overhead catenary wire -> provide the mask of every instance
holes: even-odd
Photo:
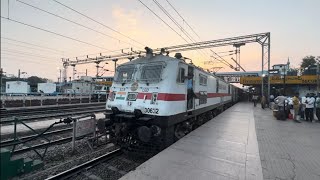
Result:
[[[103,47],[92,44],[81,40],[76,39],[72,37],[71,37],[61,34],[55,32],[42,28],[29,24],[16,20],[12,19],[13,18],[9,19],[5,17],[1,16],[1,18],[23,25],[46,32],[57,35],[58,36],[62,37],[75,41],[85,44],[95,47],[102,49],[108,50],[110,50]]]
[[[159,7],[162,12],[164,12],[167,17],[182,31],[191,42],[194,42],[195,41],[183,27],[174,19],[171,15],[157,0],[153,0],[155,4]]]
[[[13,61],[26,62],[32,63],[39,64],[43,65],[48,66],[48,63],[53,65],[57,65],[59,63],[47,62],[35,61],[23,59],[20,59],[24,57],[18,57],[18,58],[13,55],[4,53],[4,55],[14,56],[15,57],[8,57],[2,56],[2,59],[10,59],[10,61],[13,60]]]
[[[6,58],[7,56],[14,59],[21,60],[21,59],[23,60],[19,62],[22,62],[27,59],[27,61],[32,61],[28,59],[32,59],[33,61],[31,62],[42,64],[46,64],[50,66],[50,65],[54,65],[58,66],[60,63],[60,62],[52,60],[53,61],[46,61],[38,59],[36,58],[38,57],[34,57],[26,56],[27,55],[21,56],[17,55],[6,52],[2,53],[2,60],[0,61],[6,62]],[[48,60],[47,58],[46,60]]]
[[[3,55],[7,55],[21,57],[29,57],[33,59],[38,59],[40,63],[41,62],[46,62],[50,63],[54,62],[54,63],[56,62],[58,63],[61,62],[56,59],[58,58],[50,59],[52,58],[47,58],[35,55],[27,54],[19,54],[12,52],[7,51],[7,52],[2,51],[1,54]]]
[[[18,47],[26,48],[35,50],[39,51],[43,52],[41,51],[46,51],[46,53],[49,53],[62,55],[62,53],[54,52],[50,50],[42,49],[34,47],[25,46],[20,44],[16,44],[9,42],[3,42],[1,43],[7,44]]]
[[[23,4],[33,8],[35,9],[46,13],[59,18],[69,22],[77,25],[92,31],[100,34],[113,39],[118,41],[121,42],[131,45],[137,47],[131,43],[124,41],[121,40],[117,38],[112,36],[96,30],[87,26],[81,24],[69,19],[63,17],[48,11],[35,6],[25,2],[18,0],[17,1]]]
[[[218,54],[212,50],[210,49],[211,52],[215,54],[219,59],[220,57],[221,62],[225,62],[230,68],[235,70],[234,66],[227,61]],[[217,57],[216,59],[218,60]]]
[[[196,32],[185,19],[185,18],[182,17],[182,16],[172,4],[167,0],[166,1],[170,6],[179,16],[191,30],[199,39],[201,42],[202,40],[198,34],[197,32],[196,34]],[[207,51],[203,51],[209,56]]]
[[[45,58],[59,58],[57,57],[43,56],[43,54],[36,54],[24,51],[21,51],[13,49],[2,48],[1,51],[5,51],[14,53],[28,55],[40,57]]]
[[[10,41],[17,42],[25,44],[32,46],[41,48],[46,49],[48,49],[54,51],[63,53],[63,51],[61,50],[54,49],[49,47],[43,46],[38,45],[27,42],[22,41],[14,39],[1,36],[2,39],[5,39]]]
[[[179,36],[186,42],[189,43],[186,39],[182,36],[174,29],[166,22],[157,14],[144,3],[140,0],[137,0],[144,6],[153,14],[165,24],[173,31]]]
[[[98,24],[99,24],[112,31],[117,33],[118,34],[131,40],[138,44],[142,45],[140,46],[145,46],[144,44],[132,38],[127,35],[123,34],[123,33],[108,26],[92,18],[87,15],[85,15],[85,14],[78,11],[73,8],[70,7],[56,0],[51,0],[70,10],[77,13],[78,14],[82,15],[82,16],[95,22]]]
[[[166,1],[173,9],[180,17],[186,24],[194,33],[201,41],[201,39],[200,37],[189,24],[182,16],[171,3],[167,0]]]
[[[153,0],[153,1],[166,16],[175,24],[188,39],[192,42],[196,42],[195,38],[194,40],[193,38],[173,17],[171,15],[157,0]],[[196,50],[201,54],[200,52],[202,52],[202,55],[204,55],[202,51],[203,50]]]
[[[20,45],[21,44],[16,44],[9,42],[2,41],[1,43],[14,45],[15,46],[22,47],[30,49],[45,51],[54,51],[54,52],[52,53],[57,54],[63,54],[62,50],[61,53],[58,53],[59,51],[57,50],[42,46],[39,46],[35,44],[31,44],[26,42],[20,41],[13,39],[2,37],[0,38],[6,39],[11,41],[20,43],[25,44],[32,46],[32,47]],[[123,48],[121,49],[109,51],[107,51],[96,53],[88,54],[77,56],[71,57],[68,59],[73,58],[85,56],[96,55],[104,53],[117,52],[124,50],[127,50],[131,48]],[[35,47],[37,48],[34,48]],[[40,49],[37,49],[38,48]],[[54,53],[55,52],[57,53],[55,53]]]

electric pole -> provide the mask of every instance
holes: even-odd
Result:
[[[114,71],[116,72],[117,63],[118,59],[114,59],[111,61],[114,61],[114,68],[115,66]]]

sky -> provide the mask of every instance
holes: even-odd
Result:
[[[1,16],[41,28],[64,36],[64,37],[26,26],[1,18],[1,67],[6,74],[17,76],[18,69],[25,72],[24,76],[38,76],[57,81],[62,64],[61,58],[82,59],[88,55],[95,58],[100,53],[107,55],[117,54],[121,51],[113,52],[109,51],[123,49],[127,53],[131,47],[135,50],[143,50],[145,46],[152,48],[158,48],[186,43],[183,39],[153,14],[137,0],[56,0],[92,18],[93,20],[88,19],[70,10],[53,0],[1,0]],[[183,28],[187,32],[197,41],[204,41],[267,32],[271,32],[271,64],[286,63],[289,57],[292,67],[298,67],[303,57],[310,55],[320,56],[320,0],[314,0],[218,0],[157,0]],[[241,64],[245,70],[261,70],[261,46],[257,43],[251,43],[241,47]],[[229,72],[233,70],[212,59],[210,49],[182,52],[183,56],[190,58],[197,65],[205,68],[222,67],[221,72]],[[186,39],[182,32],[159,8],[153,0],[140,0],[176,31]],[[83,76],[86,68],[90,76],[95,76],[96,72],[95,63],[76,66],[77,76]],[[29,4],[77,23],[77,25],[31,7],[23,3]],[[110,70],[103,75],[112,75],[114,70],[114,64],[104,64],[104,68]],[[232,46],[227,47],[211,48],[215,52],[234,50]],[[168,2],[172,4],[181,15],[183,19],[172,9]],[[231,57],[236,58],[234,55],[225,57],[227,61],[233,64]],[[72,68],[68,67],[68,77],[72,75]],[[212,65],[204,64],[208,61],[214,61]],[[107,28],[108,26],[122,34],[117,33]],[[82,26],[91,27],[91,31]],[[123,63],[128,60],[122,60],[118,63]],[[187,22],[192,28],[188,27]]]

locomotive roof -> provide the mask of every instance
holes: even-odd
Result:
[[[227,82],[219,77],[215,76],[215,75],[208,72],[201,68],[194,65],[195,64],[190,64],[186,63],[183,59],[178,59],[174,57],[167,56],[160,54],[156,54],[158,55],[148,56],[143,56],[128,62],[124,63],[118,66],[127,65],[135,64],[146,63],[158,62],[165,61],[169,61],[167,60],[173,61],[177,61],[185,64],[189,66],[191,66],[197,69],[203,73],[208,74],[206,75],[212,76],[219,79],[219,80],[231,85],[235,87],[237,87]]]

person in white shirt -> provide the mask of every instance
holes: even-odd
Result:
[[[279,120],[285,120],[287,119],[286,106],[287,98],[285,96],[281,95],[279,96],[277,96],[274,100],[276,104],[277,104],[279,109],[277,118]]]
[[[309,94],[307,94],[305,104],[306,102],[306,107],[305,111],[306,117],[306,121],[308,121],[312,122],[314,117],[314,108],[315,98],[313,97]]]

